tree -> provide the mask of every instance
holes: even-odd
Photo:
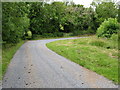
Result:
[[[117,14],[117,9],[115,3],[111,2],[103,2],[97,6],[95,12],[96,10],[97,18],[99,25],[106,19],[111,18],[116,18]]]
[[[22,2],[16,2],[18,3],[14,2],[9,3],[7,2],[3,2],[2,5],[2,13],[3,13],[2,17],[3,15],[2,20],[2,38],[4,42],[9,43],[15,43],[19,42],[19,41],[24,35],[24,33],[27,29],[28,31],[29,23],[29,18],[27,17],[28,13],[28,10],[29,12],[27,5],[26,7],[26,3]]]
[[[65,11],[65,7],[66,7],[64,3],[60,2],[54,2],[51,4],[44,3],[44,7],[43,7],[41,2],[37,3],[39,2],[35,3],[31,3],[30,16],[29,14],[30,20],[30,28],[33,33],[33,34],[37,34],[42,35],[45,33],[50,33],[59,32],[61,30],[60,25],[64,24],[65,20],[64,19],[65,12],[63,11]]]
[[[120,1],[116,4],[118,4],[118,21],[120,24]]]

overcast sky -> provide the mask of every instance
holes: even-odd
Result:
[[[74,0],[72,1],[76,3],[74,4],[81,4],[85,6],[85,7],[89,7],[93,0]]]
[[[76,3],[74,4],[81,4],[85,6],[85,7],[89,7],[93,0],[72,0]],[[116,2],[120,1],[120,0],[113,0]]]
[[[86,6],[84,7],[89,7],[93,0],[74,0],[72,1],[76,4],[80,4]],[[63,0],[54,0],[57,1],[65,1]],[[116,2],[120,1],[120,0],[115,0]],[[68,1],[69,1],[70,0],[68,0]]]
[[[56,1],[72,1],[76,4],[80,4],[86,6],[84,7],[89,7],[93,0],[53,0]]]
[[[84,7],[89,7],[93,0],[50,0],[51,1],[72,1],[76,4],[80,4],[86,6]],[[3,2],[5,2],[12,1],[10,2],[15,1],[47,1],[45,0],[1,0]],[[113,0],[116,2],[120,1],[120,0]],[[48,1],[49,1],[49,0],[48,0]]]

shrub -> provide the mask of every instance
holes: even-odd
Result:
[[[43,37],[47,38],[48,37],[53,37],[55,36],[51,33],[43,33],[42,36]]]
[[[63,32],[57,32],[53,33],[55,37],[62,37],[63,36]]]
[[[115,19],[113,18],[109,18],[109,19],[104,21],[97,30],[97,36],[100,37],[105,37],[109,38],[113,35],[111,34],[117,33],[120,28],[119,22],[118,24],[116,17]]]
[[[77,36],[82,35],[87,33],[84,31],[78,30],[74,30],[72,36]]]
[[[32,34],[32,39],[34,40],[38,40],[43,38],[42,35],[34,34]]]
[[[71,33],[64,33],[63,35],[64,37],[68,37],[74,35]]]
[[[89,26],[87,31],[86,34],[95,34],[96,32],[97,31],[93,29]]]
[[[42,36],[45,37],[62,37],[63,35],[63,33],[61,32],[56,32],[52,33],[43,33]]]
[[[33,38],[32,33],[31,31],[26,31],[28,32],[24,33],[24,35],[23,39],[29,39]]]
[[[92,41],[88,44],[95,46],[101,47],[105,47],[106,45],[107,44],[103,41],[99,40],[100,41]]]
[[[30,31],[27,32],[28,38],[32,38],[32,32]]]
[[[118,41],[118,34],[112,34],[111,38],[110,39],[114,41]]]
[[[64,30],[64,27],[60,24],[59,26],[61,30]]]

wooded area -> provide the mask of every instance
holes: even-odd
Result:
[[[97,0],[95,2],[94,0],[89,8],[87,8],[82,5],[77,5],[73,2],[67,3],[69,2],[54,2],[50,4],[41,2],[3,2],[2,5],[2,32],[3,42],[4,44],[11,43],[17,43],[22,39],[32,39],[36,37],[60,37],[64,36],[65,33],[67,33],[71,36],[74,36],[88,34],[96,34],[96,30],[99,37],[105,37],[109,38],[111,37],[113,33],[115,33],[114,37],[117,37],[118,30],[120,29],[120,24],[119,26],[118,20],[120,23],[120,10],[117,4],[113,2],[101,2],[103,1],[98,2]]]

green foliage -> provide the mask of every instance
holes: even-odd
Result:
[[[62,36],[67,37],[73,36],[73,33],[63,33],[65,34]]]
[[[97,21],[100,25],[105,19],[112,18],[116,18],[118,10],[117,11],[116,4],[112,2],[103,2],[96,7],[96,13]]]
[[[50,5],[49,4],[45,4],[43,8],[42,5],[42,3],[40,2],[36,2],[38,3],[31,3],[30,14],[29,13],[30,23],[30,30],[31,30],[33,34],[45,35],[46,38],[47,35],[46,34],[47,32],[48,36],[55,36],[51,33],[53,33],[57,32],[57,35],[60,36],[58,33],[58,32],[62,33],[59,31],[64,29],[64,26],[63,28],[62,23],[64,23],[64,13],[63,15],[65,8],[65,7],[64,3],[60,2],[55,2]]]
[[[27,31],[28,36],[31,37],[32,37],[32,32],[31,31]]]
[[[94,15],[95,21],[95,25],[97,29],[103,21],[104,22],[105,19],[112,18],[117,18],[118,14],[117,6],[115,2],[111,0],[93,0],[92,4],[91,5],[95,10],[95,17]]]
[[[94,14],[95,14],[93,9],[91,7],[89,8],[84,8],[83,5],[70,5],[66,6],[64,3],[60,2],[54,2],[51,4],[45,4],[43,8],[42,5],[42,3],[38,3],[39,2],[35,3],[30,3],[31,5],[29,17],[30,19],[30,30],[31,30],[33,34],[45,35],[45,36],[47,35],[43,33],[50,33],[59,32],[70,33],[80,31],[82,32],[84,29],[86,32],[87,33],[95,33],[96,29],[96,27],[94,25],[95,21],[94,18]],[[53,36],[49,34],[48,34],[48,36]],[[88,32],[87,31],[88,29]]]
[[[63,35],[63,33],[61,32],[56,32],[52,33],[44,33],[43,32],[42,37],[48,38],[46,37],[62,37]]]
[[[111,38],[110,39],[114,41],[118,41],[118,34],[112,34]]]
[[[83,31],[77,30],[73,32],[72,35],[73,36],[77,36],[82,35],[86,33],[85,31]]]
[[[117,33],[120,28],[120,24],[116,21],[118,20],[113,18],[108,18],[110,19],[104,21],[97,30],[97,36],[100,37],[105,37],[109,38],[113,35],[111,34]]]
[[[32,32],[31,31],[27,31],[26,39],[27,37],[27,39],[31,39],[32,37]]]
[[[64,30],[64,28],[60,23],[60,29],[63,30]]]
[[[119,4],[118,13],[118,21],[120,24],[120,6]]]
[[[4,42],[9,43],[15,43],[19,42],[22,37],[24,36],[24,32],[28,30],[29,24],[29,17],[28,19],[27,15],[29,11],[28,7],[27,7],[26,3],[22,2],[3,2],[2,5],[2,15],[3,13],[2,17],[3,15],[2,20],[2,38]]]
[[[75,36],[76,35],[91,34],[95,34],[98,27],[104,20],[110,18],[110,17],[115,18],[117,15],[117,9],[115,3],[111,2],[104,2],[97,4],[96,5],[96,9],[92,8],[92,6],[88,8],[86,8],[82,5],[75,5],[72,1],[72,3],[68,5],[67,3],[61,2],[54,2],[50,4],[46,3],[45,2],[43,7],[43,2],[3,2],[2,8],[3,12],[2,24],[3,32],[3,41],[7,43],[16,43],[20,41],[20,39],[25,39],[27,32],[29,29],[31,31],[33,35],[32,38],[35,38],[36,36],[49,37],[59,37],[63,36],[63,33],[72,33],[71,35]],[[112,10],[114,12],[109,12]],[[106,35],[104,36],[108,36],[110,35]],[[112,28],[111,31],[113,30]],[[25,32],[26,34],[23,33]]]
[[[77,30],[73,31],[72,36],[76,36],[85,35],[89,34],[87,35],[91,35],[95,33],[95,31],[93,30],[87,29],[89,30]]]

